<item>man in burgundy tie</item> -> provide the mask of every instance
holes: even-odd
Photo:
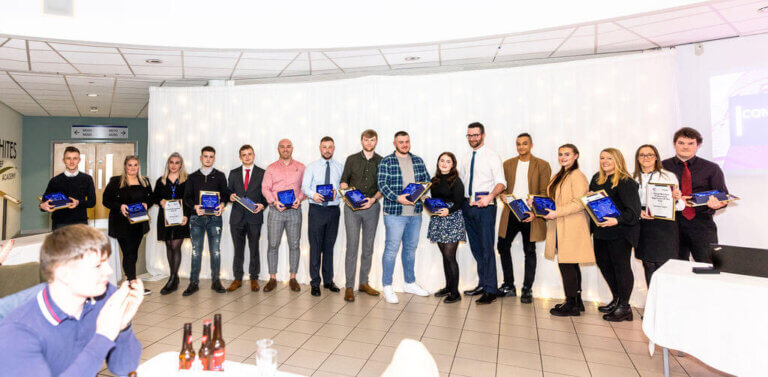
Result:
[[[259,291],[258,277],[260,266],[259,246],[260,232],[263,222],[263,210],[267,204],[266,200],[262,194],[261,185],[265,171],[254,164],[254,151],[252,147],[246,144],[240,148],[239,155],[242,165],[230,171],[228,178],[228,187],[231,194],[230,200],[234,203],[230,216],[230,230],[234,247],[233,270],[235,280],[231,284],[227,290],[234,291],[242,285],[244,256],[244,249],[247,237],[250,254],[249,269],[251,291]],[[242,198],[246,197],[256,204],[256,208],[253,213],[242,205],[235,202],[236,196]]]
[[[676,156],[662,161],[663,167],[676,175],[680,183],[680,191],[683,199],[688,199],[694,193],[716,190],[727,193],[724,175],[720,167],[715,163],[696,156],[697,151],[703,140],[701,134],[695,129],[688,127],[684,127],[675,132],[673,139]],[[696,262],[710,262],[710,256],[711,244],[718,242],[717,227],[713,220],[714,213],[728,204],[717,200],[714,196],[710,196],[706,206],[692,207],[688,204],[683,211],[678,212],[676,219],[679,231],[679,259],[688,260],[691,254]]]

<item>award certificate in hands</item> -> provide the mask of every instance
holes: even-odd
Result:
[[[215,191],[200,191],[200,204],[205,215],[214,215],[220,201],[219,192]]]
[[[182,201],[181,199],[177,199],[173,200],[166,200],[164,208],[165,226],[177,226],[182,225],[184,216],[183,212]]]
[[[675,219],[675,200],[672,194],[674,190],[674,184],[654,183],[648,183],[646,187],[646,207],[649,213],[653,218],[674,221]]]

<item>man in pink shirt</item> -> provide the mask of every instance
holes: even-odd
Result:
[[[279,159],[267,167],[262,183],[262,192],[270,206],[267,219],[268,233],[268,264],[270,279],[264,288],[264,292],[270,292],[276,288],[276,276],[278,261],[278,250],[284,229],[286,234],[289,248],[290,278],[289,283],[291,290],[298,292],[301,288],[295,278],[298,267],[300,255],[299,247],[302,219],[300,203],[306,198],[301,189],[305,166],[301,163],[292,159],[293,145],[289,139],[281,139],[278,146]],[[293,195],[291,202],[291,190]]]

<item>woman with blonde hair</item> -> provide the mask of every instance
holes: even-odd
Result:
[[[135,223],[129,221],[128,205],[141,203],[146,211],[152,204],[152,189],[149,180],[141,175],[139,157],[131,155],[125,158],[123,174],[111,177],[103,193],[102,204],[110,210],[108,221],[108,234],[118,240],[123,257],[122,266],[127,280],[132,281],[136,279],[136,263],[138,256],[138,250],[144,236],[149,230],[149,225],[147,221]],[[151,293],[147,288],[145,294]]]
[[[618,217],[606,217],[602,223],[592,224],[595,256],[596,262],[614,297],[608,305],[598,307],[599,312],[606,313],[602,319],[613,322],[632,321],[633,316],[629,301],[634,282],[633,273],[631,269],[631,256],[632,248],[637,246],[639,235],[640,202],[638,194],[638,185],[627,170],[622,153],[617,148],[606,148],[600,152],[600,169],[592,178],[589,188],[591,192],[605,191],[616,207],[619,212]]]
[[[580,263],[593,263],[595,259],[589,232],[589,220],[579,199],[587,193],[588,185],[586,177],[578,168],[579,151],[574,144],[564,144],[558,150],[558,161],[561,166],[560,171],[553,176],[547,187],[547,195],[555,202],[556,210],[549,210],[545,218],[547,222],[545,257],[553,261],[556,255],[563,282],[566,299],[565,303],[559,304],[550,310],[550,314],[557,316],[579,316],[584,307],[581,297],[581,278]]]
[[[168,200],[181,200],[184,194],[187,174],[182,156],[175,151],[167,159],[162,177],[158,178],[154,189],[152,201],[160,207],[157,218],[157,241],[164,241],[166,248],[166,254],[170,271],[169,279],[160,292],[163,295],[171,293],[178,289],[179,280],[178,271],[181,261],[181,248],[185,239],[190,238],[190,233],[188,221],[191,211],[189,207],[182,205],[183,211],[183,220],[182,225],[166,226],[164,208]]]

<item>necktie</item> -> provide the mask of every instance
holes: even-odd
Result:
[[[325,175],[324,179],[324,183],[325,185],[330,184],[330,165],[329,161],[326,161]],[[327,201],[323,201],[322,206],[327,206],[328,204],[328,202]]]
[[[471,162],[470,171],[470,176],[468,188],[469,191],[470,201],[472,201],[473,189],[474,168],[476,152],[477,151],[473,151]]]
[[[250,169],[246,169],[245,168],[246,172],[244,183],[244,190],[247,192],[249,182],[250,178]]]
[[[682,174],[681,184],[680,188],[683,196],[690,196],[692,193],[692,182],[691,173],[688,167],[688,163],[684,161],[684,168]],[[691,220],[695,217],[695,210],[691,207],[686,206],[682,212],[683,215],[686,219]]]

